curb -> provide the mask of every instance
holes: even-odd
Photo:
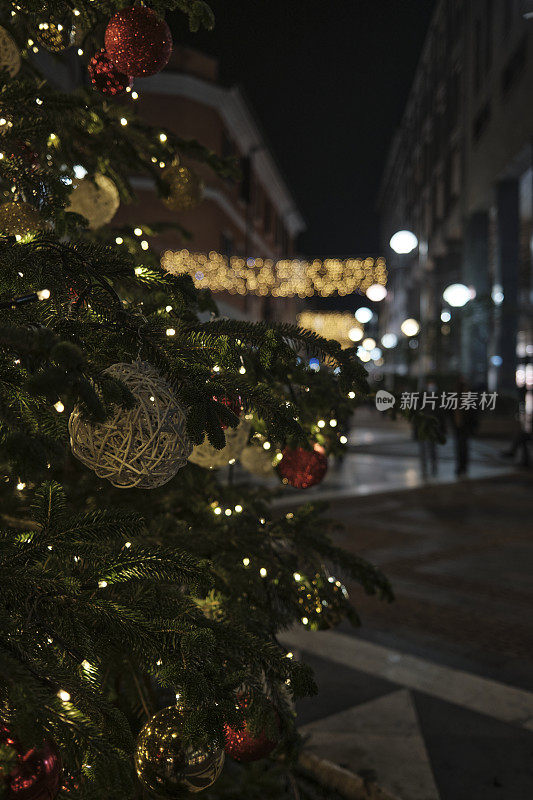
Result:
[[[384,790],[375,783],[368,783],[359,776],[346,769],[339,766],[329,760],[323,759],[308,751],[302,751],[298,759],[298,765],[319,781],[324,788],[334,790],[347,800],[401,800],[397,797]]]

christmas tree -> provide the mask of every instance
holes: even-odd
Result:
[[[107,227],[119,203],[133,199],[132,175],[147,174],[170,205],[182,191],[193,201],[199,187],[189,167],[184,184],[181,158],[196,159],[227,178],[236,177],[236,165],[169,131],[154,130],[135,115],[134,103],[114,99],[131,88],[131,77],[162,70],[173,46],[163,12],[176,8],[188,16],[192,28],[214,24],[209,8],[199,0],[171,0],[148,7],[92,0],[40,2],[1,3],[0,202],[0,413],[2,528],[0,543],[0,688],[0,796],[36,800],[63,795],[76,798],[182,797],[204,789],[207,797],[249,797],[261,785],[261,797],[279,797],[296,781],[292,769],[298,747],[293,700],[317,691],[310,670],[277,644],[276,633],[296,623],[317,629],[358,617],[338,574],[386,600],[392,596],[386,579],[374,567],[336,548],[316,507],[304,506],[284,516],[270,508],[271,490],[235,477],[233,464],[240,459],[253,471],[303,489],[322,479],[329,454],[342,448],[344,422],[369,387],[355,352],[297,327],[220,319],[210,293],[196,290],[189,275],[170,275],[159,267],[157,254]],[[310,354],[323,360],[318,374],[307,367]],[[302,778],[302,797],[319,791]]]

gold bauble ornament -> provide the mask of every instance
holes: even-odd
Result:
[[[122,381],[134,396],[136,403],[129,409],[116,405],[111,416],[101,423],[92,423],[82,415],[77,406],[72,413],[68,424],[72,454],[102,478],[104,478],[118,488],[132,488],[151,489],[164,485],[185,465],[192,449],[186,430],[186,415],[176,398],[174,390],[155,368],[145,362],[138,361],[133,363],[117,363],[107,368],[103,373]]]
[[[251,426],[251,415],[247,415],[241,419],[236,428],[227,427],[224,431],[226,442],[225,448],[217,449],[210,444],[207,435],[201,444],[194,447],[188,460],[200,466],[210,469],[220,468],[228,465],[239,457],[247,443]]]
[[[109,223],[114,216],[120,205],[120,198],[118,190],[112,180],[97,172],[94,177],[94,182],[86,178],[73,182],[73,189],[70,195],[70,203],[67,210],[81,215],[88,220],[89,228],[95,230]]]
[[[298,587],[298,602],[301,607],[301,613],[307,620],[306,627],[311,630],[327,630],[338,626],[345,616],[350,613],[351,607],[347,590],[340,580],[317,572],[311,579],[301,575]]]
[[[197,793],[206,789],[216,781],[222,770],[225,758],[223,749],[214,742],[198,747],[183,744],[181,732],[185,721],[185,712],[177,707],[171,706],[156,713],[145,725],[140,732],[136,743],[135,766],[139,779],[143,786],[160,797],[171,798],[182,798],[189,793]]]
[[[12,78],[19,72],[21,62],[21,58],[19,50],[13,38],[4,28],[0,27],[0,68],[7,70]]]
[[[25,202],[21,201],[11,201],[0,204],[0,235],[6,236],[13,235],[23,237],[33,234],[44,227],[44,223],[37,209]]]
[[[203,185],[201,179],[191,170],[184,166],[174,163],[167,167],[162,174],[163,179],[169,184],[170,190],[168,197],[163,199],[164,204],[170,209],[180,211],[191,210],[197,207],[201,203],[203,192]]]
[[[35,37],[40,45],[51,52],[58,53],[63,52],[74,44],[76,40],[76,32],[72,24],[67,22],[66,23],[47,21],[40,21],[35,32]]]
[[[252,474],[265,479],[274,477],[274,468],[273,463],[275,455],[271,449],[265,450],[261,443],[252,439],[251,443],[243,449],[239,457],[240,463],[246,470]]]

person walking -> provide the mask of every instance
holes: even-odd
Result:
[[[464,379],[459,379],[457,386],[457,407],[450,412],[451,425],[454,437],[455,451],[455,473],[457,477],[465,476],[468,471],[470,456],[470,437],[474,434],[477,424],[477,409],[464,399],[469,395],[467,383]]]

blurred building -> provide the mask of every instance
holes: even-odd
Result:
[[[219,83],[217,60],[189,48],[175,47],[167,68],[155,76],[137,81],[134,88],[139,92],[138,108],[140,115],[150,122],[176,132],[184,139],[194,139],[220,156],[235,156],[240,163],[242,180],[238,182],[221,179],[207,167],[191,160],[190,165],[204,179],[204,200],[198,208],[183,212],[171,211],[158,200],[153,186],[148,179],[137,179],[134,184],[139,203],[121,208],[116,218],[117,223],[146,224],[161,222],[179,222],[192,236],[186,240],[175,232],[166,232],[152,242],[160,250],[178,250],[185,247],[194,252],[216,251],[228,256],[281,258],[293,256],[298,234],[305,228],[304,222],[249,105],[239,87],[226,88]],[[294,321],[297,301],[290,299],[277,300],[265,307],[265,299],[253,296],[224,295],[216,299],[223,301],[225,311],[257,319],[266,314]]]
[[[394,369],[418,376],[420,382],[430,373],[462,372],[473,385],[487,384],[501,392],[514,392],[517,386],[533,388],[533,248],[533,21],[526,14],[533,11],[533,3],[520,0],[438,0],[402,120],[391,146],[381,188],[380,203],[384,252],[388,253],[389,293],[381,330],[400,335],[400,323],[410,316],[422,323],[418,340],[413,339],[408,353],[398,353]],[[445,287],[456,282],[475,288],[476,297],[460,309],[449,308],[441,297]],[[398,256],[387,247],[392,233],[403,228],[415,232],[420,246],[409,255]]]

